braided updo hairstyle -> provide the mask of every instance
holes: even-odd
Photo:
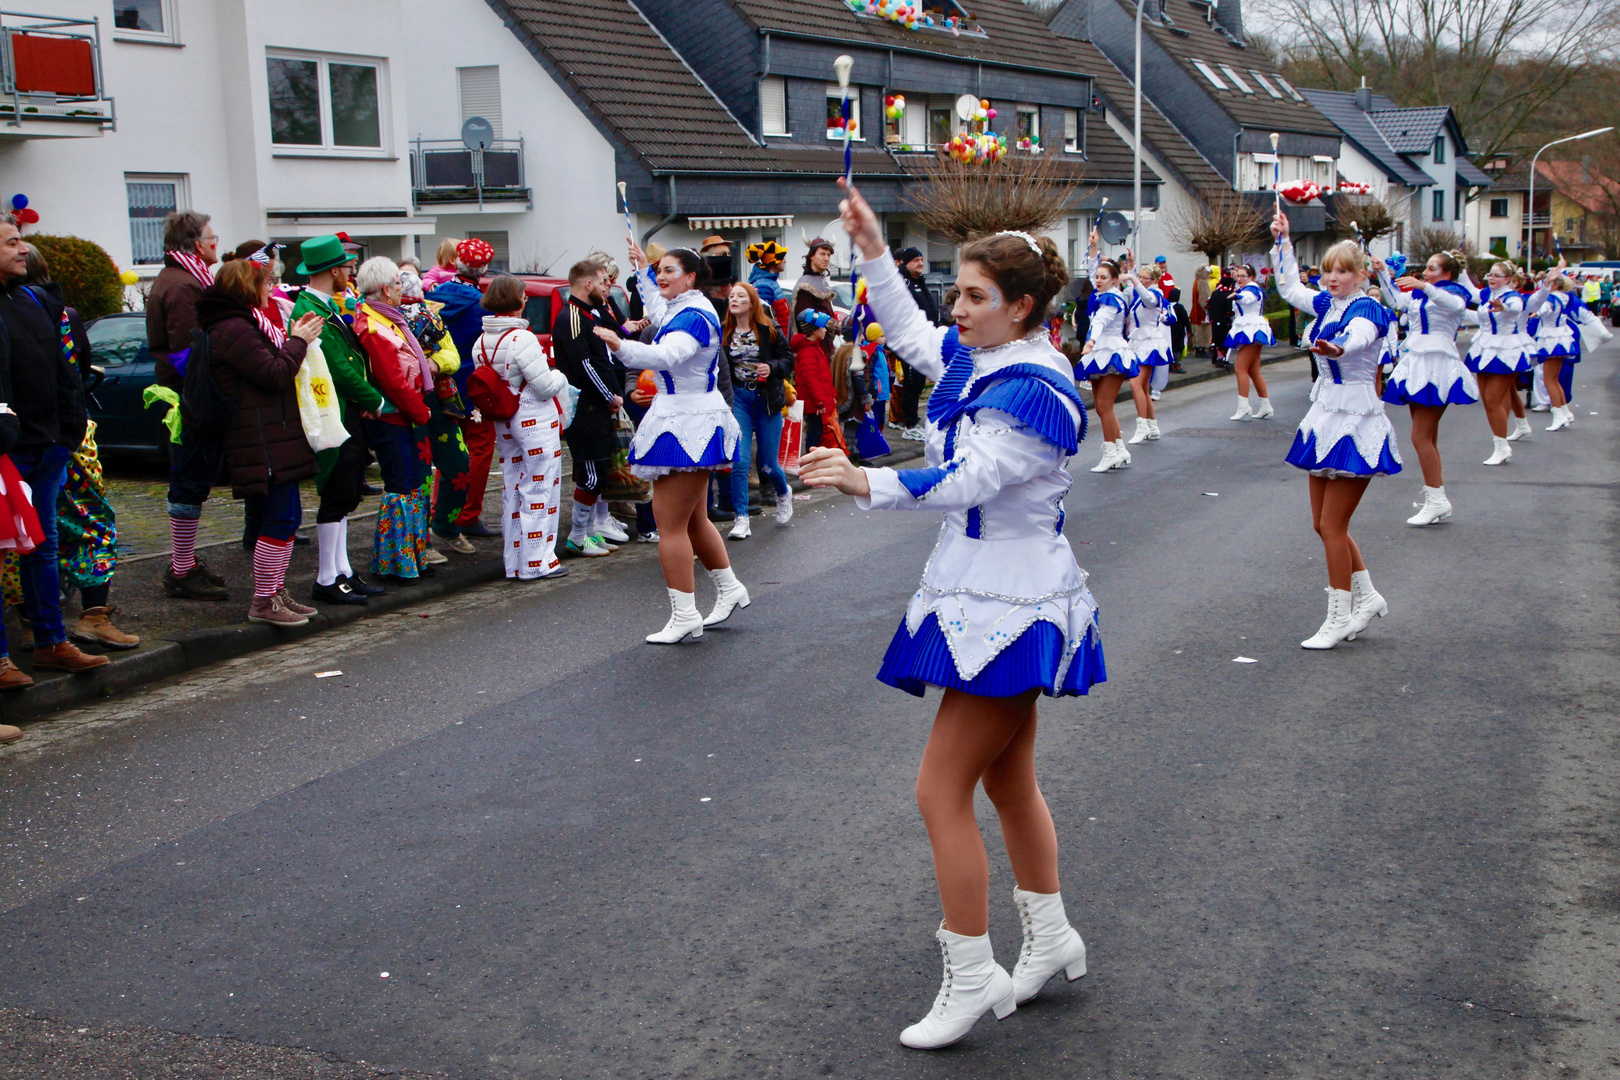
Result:
[[[1043,236],[1036,240],[1040,250],[1038,254],[1022,236],[1008,234],[997,234],[972,241],[963,247],[960,258],[963,263],[974,263],[996,282],[1006,302],[1011,303],[1024,296],[1030,296],[1033,302],[1029,314],[1023,322],[1022,329],[1029,333],[1041,325],[1045,318],[1051,301],[1070,281],[1068,270],[1056,246],[1050,238]]]

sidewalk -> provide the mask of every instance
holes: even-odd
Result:
[[[223,602],[182,601],[165,596],[161,584],[169,550],[165,473],[161,465],[115,460],[108,462],[108,493],[118,510],[121,558],[111,593],[118,627],[143,639],[139,649],[108,653],[111,663],[81,675],[33,671],[30,654],[15,650],[13,659],[38,680],[34,688],[0,697],[0,722],[34,719],[205,665],[236,657],[503,578],[500,539],[472,539],[475,555],[450,554],[434,575],[413,586],[390,586],[388,593],[363,606],[324,606],[303,628],[279,629],[244,622],[251,591],[251,553],[241,548],[242,504],[218,494],[206,504],[198,537],[198,552],[226,581],[231,597]],[[361,574],[368,574],[378,497],[372,496],[351,516],[350,561]],[[317,567],[315,546],[296,545],[287,580],[295,598],[306,601]],[[1173,374],[1165,394],[1184,386],[1232,376],[1204,360],[1186,359],[1186,374]],[[922,443],[901,441],[891,429],[893,453],[868,465],[898,465],[922,455]],[[498,529],[501,483],[497,467],[486,490],[483,521]],[[304,492],[305,522],[301,534],[313,537],[315,496],[311,482]],[[619,560],[655,555],[656,547],[631,543],[611,557]],[[1301,356],[1300,351],[1282,347],[1266,350],[1265,364]],[[565,455],[563,506],[572,498],[571,472]],[[75,598],[63,611],[70,629],[80,610]],[[8,613],[8,632],[15,643],[16,622]],[[545,589],[546,582],[513,587]],[[1090,401],[1090,388],[1082,386],[1082,396]],[[1119,400],[1130,401],[1128,386]]]

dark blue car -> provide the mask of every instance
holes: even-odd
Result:
[[[91,344],[94,365],[106,374],[89,380],[89,417],[97,423],[97,448],[129,453],[168,456],[169,434],[162,422],[164,407],[143,408],[143,390],[156,382],[154,358],[147,346],[145,312],[119,312],[94,320],[85,327]]]

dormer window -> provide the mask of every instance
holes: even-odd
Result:
[[[1258,71],[1250,70],[1249,74],[1253,77],[1256,82],[1273,98],[1281,99],[1282,95],[1264,75]]]
[[[1242,92],[1246,94],[1254,94],[1253,90],[1229,64],[1221,64],[1220,67],[1222,73]]]
[[[1192,58],[1191,62],[1194,66],[1214,88],[1221,90],[1228,89],[1226,85],[1210,66],[1201,60]]]

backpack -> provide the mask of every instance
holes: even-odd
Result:
[[[181,401],[183,431],[189,440],[209,442],[222,439],[235,423],[242,391],[227,395],[220,387],[212,372],[208,332],[194,327],[191,332],[191,344],[185,367]]]
[[[516,413],[520,405],[520,392],[514,392],[507,381],[494,370],[484,339],[481,335],[478,348],[480,358],[467,380],[467,393],[473,404],[485,418],[496,420],[510,420]],[[495,343],[496,352],[507,335],[516,332],[517,328],[510,328],[501,334]]]

